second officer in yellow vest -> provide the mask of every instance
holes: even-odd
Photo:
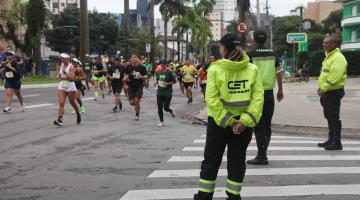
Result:
[[[223,154],[227,145],[227,163],[228,175],[226,183],[226,192],[229,200],[241,200],[240,192],[242,187],[242,183],[246,169],[245,161],[247,148],[252,136],[252,128],[258,123],[262,113],[264,94],[258,70],[254,64],[249,63],[249,58],[240,46],[236,35],[232,34],[227,34],[220,40],[220,53],[225,58],[212,63],[208,71],[207,90],[205,98],[208,108],[208,120],[206,142],[204,157],[201,168],[198,193],[194,195],[194,200],[211,200],[215,189],[217,174],[222,161]]]

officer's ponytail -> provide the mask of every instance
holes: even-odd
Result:
[[[243,51],[240,45],[240,42],[238,38],[235,34],[225,34],[220,41],[221,44],[225,47],[227,51],[225,56],[223,57],[226,59],[232,60],[235,61],[241,61],[243,58]]]

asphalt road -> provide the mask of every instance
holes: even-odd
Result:
[[[83,200],[120,200],[171,199],[190,199],[196,190],[200,164],[203,152],[205,127],[193,124],[187,117],[198,111],[203,105],[201,96],[198,90],[194,103],[189,105],[176,89],[172,105],[177,114],[177,119],[171,119],[170,115],[165,114],[165,127],[161,128],[156,127],[158,120],[154,89],[145,92],[139,122],[134,121],[134,109],[124,102],[124,111],[117,113],[111,113],[113,97],[109,96],[98,102],[92,100],[92,92],[85,97],[85,104],[87,111],[83,116],[83,124],[76,125],[75,116],[67,113],[64,117],[65,126],[61,128],[54,127],[52,123],[57,116],[57,95],[55,88],[27,89],[23,91],[27,107],[25,113],[18,113],[16,106],[11,114],[0,114],[0,200],[9,200]],[[248,200],[356,200],[360,199],[359,187],[360,181],[360,140],[347,140],[344,144],[344,151],[336,152],[328,152],[316,147],[316,143],[322,139],[305,137],[303,138],[277,135],[273,139],[269,151],[270,165],[263,167],[248,166],[247,175],[244,182],[243,196]],[[219,174],[216,199],[225,199],[224,192],[226,161],[224,161]],[[251,143],[248,154],[250,158],[256,154],[255,143]],[[0,98],[3,99],[3,91],[0,91]],[[66,110],[70,110],[68,102]]]

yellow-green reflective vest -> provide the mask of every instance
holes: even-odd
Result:
[[[258,70],[256,65],[249,63],[249,57],[245,54],[243,61],[237,62],[225,59],[222,59],[212,63],[208,70],[208,76],[205,99],[208,107],[208,115],[214,118],[216,124],[224,128],[231,125],[234,121],[234,117],[240,116],[240,120],[246,127],[253,127],[258,123],[262,113],[264,92]]]
[[[344,87],[346,81],[347,75],[347,63],[346,59],[342,53],[341,52],[339,48],[337,48],[333,50],[333,51],[325,53],[326,57],[322,63],[321,73],[319,79],[319,87],[322,91],[326,92],[332,90],[338,89]]]

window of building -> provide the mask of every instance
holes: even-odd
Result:
[[[54,8],[58,8],[59,3],[58,5],[58,3],[53,3],[52,6]]]
[[[61,3],[61,6],[64,7],[65,7],[65,3]]]
[[[357,38],[357,31],[352,31],[351,34],[351,42],[355,42]]]
[[[357,14],[357,10],[358,10],[357,6],[353,6],[352,9],[352,16],[356,16]]]

